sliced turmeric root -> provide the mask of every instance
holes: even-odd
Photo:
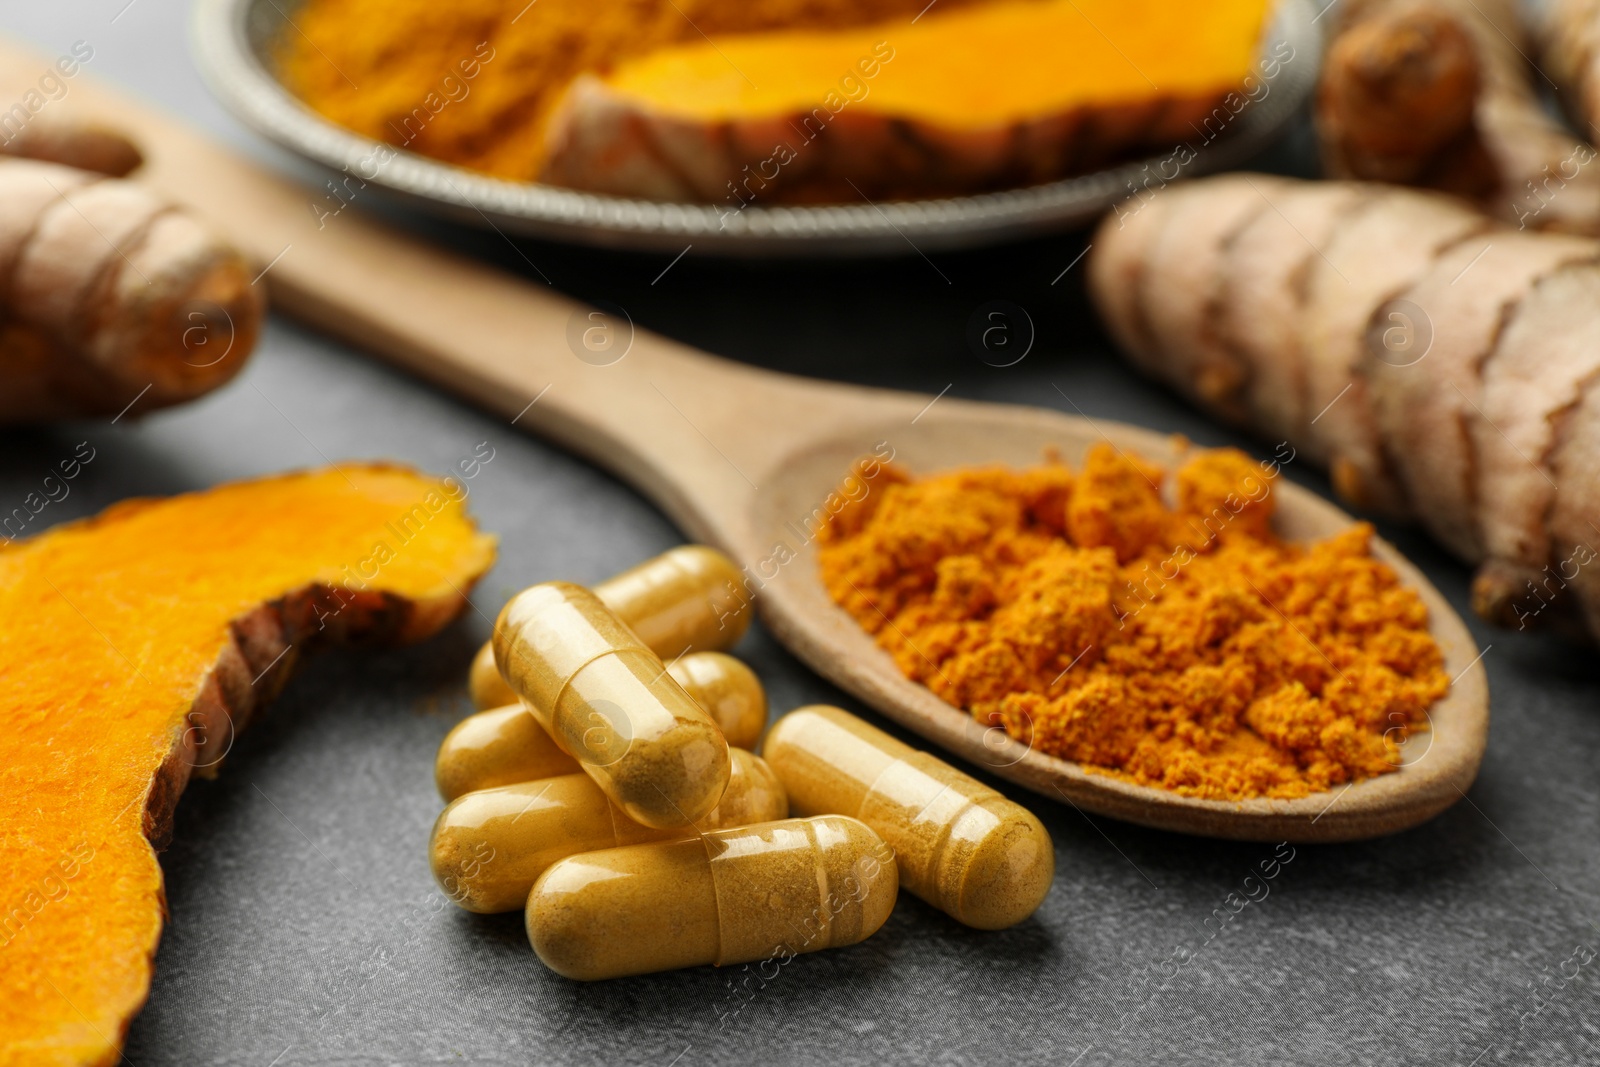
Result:
[[[1244,96],[1209,122],[1226,97],[1245,88],[1271,0],[1229,0],[1203,5],[1178,5],[1166,0],[1004,0],[951,12],[836,31],[776,31],[680,44],[618,63],[606,76],[583,75],[574,83],[551,122],[543,181],[596,191],[651,199],[743,203],[753,200],[809,201],[948,194],[1034,183],[1095,167],[1134,149],[1210,137],[1244,105]]]
[[[171,499],[131,501],[0,550],[0,665],[0,944],[0,1065],[113,1064],[128,1023],[147,996],[164,913],[162,874],[153,849],[166,843],[177,798],[192,773],[213,774],[238,732],[285,681],[301,653],[324,638],[410,643],[435,633],[462,611],[467,591],[494,561],[494,539],[479,533],[464,511],[461,488],[397,466],[353,465],[234,484]]]

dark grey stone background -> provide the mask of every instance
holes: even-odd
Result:
[[[477,609],[431,644],[398,653],[329,653],[309,665],[261,724],[239,741],[219,781],[192,785],[164,860],[171,913],[148,1006],[131,1027],[126,1058],[134,1064],[636,1063],[661,1067],[719,1063],[1039,1062],[1063,1066],[1109,1064],[1581,1064],[1600,1060],[1600,962],[1562,965],[1600,950],[1595,759],[1600,747],[1600,680],[1593,651],[1477,627],[1494,698],[1490,752],[1468,800],[1416,831],[1360,845],[1297,848],[1263,899],[1232,915],[1225,900],[1272,848],[1187,838],[1099,819],[1003,785],[1044,819],[1057,842],[1057,885],[1035,918],[1003,934],[971,932],[907,895],[883,930],[859,947],[798,958],[767,983],[712,968],[583,987],[547,973],[528,949],[518,916],[479,918],[450,908],[430,880],[423,851],[438,804],[429,772],[436,743],[467,710],[466,664],[506,594],[545,577],[595,581],[680,540],[657,511],[605,474],[283,319],[274,319],[251,366],[234,385],[194,405],[133,424],[85,424],[4,434],[0,500],[20,499],[54,461],[88,439],[99,454],[40,525],[87,514],[127,495],[169,493],[337,457],[397,457],[441,472],[488,440],[496,457],[471,487],[474,512],[503,538],[501,561],[476,594]],[[792,266],[718,263],[689,255],[652,286],[669,257],[605,255],[539,244],[524,250],[565,291],[623,304],[639,322],[726,356],[818,376],[1067,408],[1052,383],[1090,414],[1247,446],[1132,374],[1113,353],[1085,307],[1079,267],[1051,283],[1083,247],[1078,236],[967,254]],[[56,53],[83,38],[97,50],[88,68],[176,111],[279,168],[291,165],[220,113],[194,75],[177,0],[13,0],[0,8],[0,27]],[[1039,341],[1021,365],[999,371],[972,357],[962,335],[971,312],[996,297],[1027,308]],[[775,708],[845,699],[756,630],[738,650],[765,678]],[[1385,530],[1465,612],[1468,572],[1414,532]],[[517,268],[522,260],[492,235],[446,233],[443,238]],[[1272,162],[1306,159],[1305,131]]]

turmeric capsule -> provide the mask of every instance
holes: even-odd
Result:
[[[504,680],[495,662],[492,641],[486,641],[475,656],[469,669],[469,695],[475,707],[480,710],[500,708],[518,702],[518,698]]]
[[[728,788],[716,808],[693,828],[655,829],[632,822],[616,809],[588,776],[578,773],[467,793],[448,805],[435,823],[430,842],[430,862],[436,880],[455,903],[469,911],[485,913],[522,909],[537,877],[558,860],[577,853],[686,836],[696,832],[785,819],[788,803],[781,785],[765,762],[747,751],[733,750]]]
[[[578,772],[578,762],[564,754],[523,705],[511,695],[509,705],[476,713],[460,722],[442,742],[435,762],[436,784],[446,802],[470,791]],[[731,746],[753,751],[766,726],[767,704],[762,684],[748,666],[724,653],[700,652],[667,663],[667,672],[710,714]],[[490,659],[495,680],[510,693]]]
[[[744,662],[726,653],[707,651],[685,655],[667,664],[668,673],[701,705],[718,725],[729,745],[754,751],[766,726],[767,701],[760,679]]]
[[[658,828],[687,826],[700,820],[716,806],[729,779],[729,748],[720,730],[704,709],[668,674],[660,659],[590,591],[572,583],[550,582],[531,587],[514,597],[502,611],[495,625],[495,655],[502,675],[558,744],[632,821]]]
[[[854,816],[874,829],[894,849],[904,888],[961,922],[980,929],[1002,929],[1029,917],[1045,898],[1054,877],[1053,845],[1045,828],[1031,812],[929,754],[915,750],[839,708],[817,705],[797,709],[775,723],[766,741],[763,754],[786,788],[793,811],[802,814],[836,812]]]
[[[581,772],[578,762],[561,750],[520,700],[509,704],[471,715],[455,726],[442,742],[436,758],[435,777],[439,793],[448,803],[467,792]]]
[[[710,964],[721,966],[771,959],[784,963],[797,954],[858,943],[874,933],[888,917],[896,900],[898,876],[891,852],[871,829],[854,819],[835,815],[775,822],[711,832],[696,838],[628,846],[571,856],[554,863],[536,882],[525,905],[528,935],[535,952],[548,967],[567,978],[590,981]]]
[[[740,568],[723,553],[704,545],[683,545],[650,559],[594,587],[595,595],[635,631],[644,644],[666,660],[696,651],[712,651],[730,648],[743,636],[750,622],[751,602]]]
[[[665,660],[701,651],[717,651],[731,647],[745,634],[750,621],[750,599],[744,589],[742,572],[727,556],[704,545],[687,545],[672,549],[592,588],[601,601],[638,634],[645,645]],[[517,699],[495,667],[492,642],[486,642],[476,655],[469,673],[469,691],[476,708],[498,708]]]

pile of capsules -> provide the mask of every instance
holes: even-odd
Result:
[[[449,898],[471,912],[524,910],[529,941],[544,964],[569,979],[596,980],[702,965],[748,963],[859,943],[887,920],[901,886],[970,927],[1001,930],[1034,913],[1055,874],[1053,848],[1046,829],[1030,812],[940,760],[913,749],[839,708],[810,705],[776,722],[756,756],[768,711],[761,683],[746,665],[725,653],[746,631],[751,611],[737,566],[712,548],[681,546],[592,588],[552,581],[525,590],[508,602],[470,672],[470,695],[479,709],[448,734],[437,755],[436,781],[447,803],[429,842],[432,871]]]

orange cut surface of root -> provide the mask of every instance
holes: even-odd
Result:
[[[718,201],[735,192],[782,200],[860,199],[858,195],[923,196],[1026,184],[1092,168],[1137,149],[1209,136],[1243,106],[1270,2],[1239,0],[1181,7],[1166,0],[1001,0],[855,28],[792,29],[691,40],[618,62],[605,74],[580,76],[552,121],[544,180],[621,195]],[[1206,132],[1202,127],[1231,92],[1239,97]],[[759,185],[740,187],[749,174]]]
[[[902,19],[857,29],[766,32],[685,43],[619,64],[606,80],[617,91],[672,115],[704,119],[757,118],[809,112],[831,95],[847,97],[853,89],[843,78],[865,86],[865,96],[850,103],[884,115],[960,127],[989,127],[1087,107],[1124,104],[1154,97],[1216,96],[1241,86],[1250,71],[1267,6],[1264,0],[1233,0],[1184,8],[1165,0],[1003,0],[943,14],[935,10],[911,25]],[[857,62],[874,56],[882,41],[894,55],[869,79]]]
[[[177,797],[192,773],[212,774],[251,714],[282,686],[301,652],[324,639],[410,642],[435,634],[464,608],[466,593],[494,561],[494,538],[480,533],[465,512],[463,486],[392,465],[349,465],[234,484],[174,498],[130,501],[0,551],[0,715],[0,957],[0,1065],[108,1064],[118,1061],[125,1028],[147,996],[165,909],[161,871],[153,847],[165,845]]]
[[[554,104],[575,76],[677,43],[778,29],[839,28],[897,19],[908,25],[929,0],[762,0],[758,4],[723,0],[540,0],[535,4],[477,0],[305,0],[295,6],[293,23],[284,25],[275,48],[277,72],[297,96],[328,119],[373,139],[513,181],[536,181],[543,134]],[[983,0],[939,0],[935,12],[964,7]]]

